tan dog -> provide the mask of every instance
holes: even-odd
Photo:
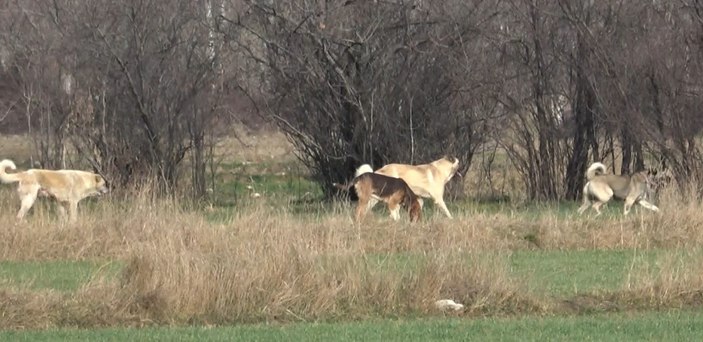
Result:
[[[369,208],[368,203],[373,200],[386,202],[392,219],[397,221],[400,217],[399,210],[401,206],[407,208],[409,213],[411,222],[415,222],[420,219],[422,206],[419,198],[402,179],[390,177],[373,173],[364,173],[354,178],[350,183],[343,185],[335,183],[333,185],[342,190],[349,190],[353,185],[359,199],[356,211],[356,221],[360,223]]]
[[[415,165],[401,164],[388,164],[375,171],[375,173],[403,179],[417,196],[428,198],[432,198],[436,204],[443,210],[447,217],[452,218],[451,214],[444,203],[443,197],[445,185],[450,181],[457,172],[459,165],[459,159],[445,156],[428,164]],[[371,172],[372,169],[370,165],[364,164],[357,169],[357,175],[364,172]],[[369,202],[369,208],[374,206],[377,202]]]
[[[17,191],[21,201],[21,206],[17,215],[17,219],[22,220],[24,216],[33,205],[38,195],[52,197],[60,203],[59,211],[63,218],[66,214],[66,205],[69,210],[69,220],[76,221],[78,202],[87,197],[107,193],[108,191],[105,180],[99,174],[75,170],[56,170],[32,169],[22,172],[7,174],[6,169],[16,170],[15,164],[10,160],[1,160],[0,165],[0,180],[3,184],[18,182],[18,187]]]
[[[583,205],[578,210],[579,215],[591,206],[597,212],[597,216],[601,214],[600,207],[609,201],[614,197],[625,200],[624,209],[624,215],[627,215],[634,204],[638,204],[647,209],[657,212],[660,209],[646,200],[648,195],[650,182],[647,171],[642,171],[627,175],[604,174],[606,170],[606,166],[602,163],[596,162],[591,165],[586,172],[587,182],[583,190]],[[591,199],[595,199],[595,203],[591,203]]]

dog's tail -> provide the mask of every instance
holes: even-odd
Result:
[[[355,176],[351,181],[346,184],[332,183],[335,187],[341,190],[346,191],[347,191],[356,184],[359,180],[361,175],[367,173],[373,173],[373,170],[370,165],[366,164],[362,164],[356,171]]]
[[[355,178],[355,179],[350,182],[349,182],[346,184],[332,183],[333,185],[334,186],[339,189],[344,191],[348,191],[349,189],[355,185],[357,178]]]
[[[362,165],[356,169],[355,176],[356,177],[360,176],[361,174],[368,173],[373,173],[373,168],[368,164],[364,164]]]
[[[603,164],[599,162],[595,162],[587,169],[586,173],[586,177],[589,181],[598,175],[603,174],[606,172],[606,166]]]
[[[4,183],[8,183],[19,182],[20,178],[16,175],[14,174],[10,174],[6,173],[6,169],[16,170],[16,166],[13,161],[6,159],[1,161],[0,162],[0,182]]]

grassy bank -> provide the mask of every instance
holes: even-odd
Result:
[[[431,215],[418,224],[409,224],[405,217],[399,222],[390,221],[382,208],[360,226],[352,222],[352,207],[342,202],[307,217],[272,199],[252,202],[219,219],[208,219],[200,209],[185,209],[181,204],[142,196],[127,202],[105,198],[83,208],[80,220],[74,224],[61,224],[51,213],[39,211],[22,224],[11,223],[0,232],[0,256],[10,273],[0,296],[0,308],[6,318],[1,328],[93,327],[280,322],[337,322],[388,317],[437,317],[443,315],[432,305],[436,299],[451,298],[467,305],[463,317],[491,317],[525,315],[558,315],[700,306],[702,259],[698,249],[703,235],[698,228],[703,222],[698,205],[689,204],[658,215],[632,215],[624,219],[615,212],[597,218],[569,215],[558,205],[539,209],[531,208],[510,211],[465,209],[453,220]],[[65,285],[71,291],[48,289],[39,280],[25,281],[29,276],[11,270],[17,262],[54,262],[41,272],[77,274],[62,278],[89,279],[81,285]],[[97,272],[89,276],[65,261],[121,264],[119,272]],[[0,219],[12,223],[12,202],[3,199]]]

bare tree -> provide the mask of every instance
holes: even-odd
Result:
[[[119,186],[153,180],[165,192],[174,191],[179,175],[179,166],[189,151],[193,151],[192,168],[193,195],[200,196],[205,193],[205,165],[206,133],[223,111],[220,105],[224,88],[232,79],[232,73],[219,67],[222,60],[227,61],[227,55],[221,55],[212,29],[215,25],[212,9],[190,1],[167,2],[152,0],[138,2],[93,0],[89,1],[39,2],[28,9],[28,2],[17,0],[14,9],[18,14],[18,27],[24,28],[11,37],[16,41],[15,63],[21,70],[18,82],[25,90],[28,115],[52,109],[52,130],[59,141],[47,143],[56,146],[68,137],[82,159]],[[70,89],[58,85],[66,79],[70,80]],[[57,46],[55,49],[36,49],[36,46]],[[54,82],[47,82],[38,76],[53,77]],[[37,104],[37,99],[43,99],[41,108]],[[21,51],[26,51],[26,58],[22,59]]]
[[[701,106],[703,6],[697,1],[618,2],[523,0],[442,1],[214,0],[194,3],[186,1],[45,1],[7,0],[0,25],[2,76],[16,88],[7,106],[26,114],[26,124],[37,142],[37,159],[49,168],[75,163],[67,149],[77,149],[84,160],[122,186],[154,178],[165,191],[174,190],[183,159],[191,157],[191,182],[195,195],[204,193],[208,145],[228,111],[225,104],[234,102],[232,93],[245,92],[263,115],[287,133],[299,156],[328,195],[333,193],[331,182],[349,178],[361,162],[377,166],[390,162],[425,163],[448,153],[460,157],[464,174],[483,143],[496,154],[505,153],[522,178],[529,199],[548,200],[579,197],[583,185],[585,168],[593,161],[606,161],[616,172],[627,173],[644,167],[669,168],[681,186],[693,180],[703,185],[703,160],[698,142],[703,126],[698,110]],[[455,183],[455,192],[460,194],[463,184]]]
[[[573,89],[574,100],[572,104],[574,127],[571,133],[572,143],[565,175],[565,198],[575,199],[580,197],[584,182],[584,174],[589,162],[589,150],[592,150],[594,159],[599,160],[599,146],[596,134],[596,96],[593,81],[590,76],[597,68],[592,67],[594,63],[591,48],[597,39],[594,33],[597,19],[593,4],[588,2],[575,3],[566,1],[559,1],[558,5],[571,30],[571,36],[575,42],[575,46],[564,49],[563,53],[568,72],[573,76],[569,89]]]
[[[509,73],[500,76],[504,83],[500,94],[507,119],[501,122],[510,128],[496,131],[498,140],[523,177],[529,199],[573,198],[579,196],[583,185],[583,170],[593,161],[607,161],[617,173],[627,173],[648,167],[672,167],[680,181],[699,180],[700,154],[694,138],[701,133],[701,120],[693,109],[698,103],[694,95],[700,92],[695,54],[700,50],[692,46],[689,32],[694,32],[693,21],[696,4],[682,7],[663,2],[610,3],[524,0],[506,2],[497,20],[509,27],[502,45],[503,69]],[[566,98],[571,116],[567,118],[555,103],[562,97]]]
[[[60,34],[52,29],[49,21],[39,19],[37,14],[42,8],[41,4],[31,2],[15,1],[7,4],[6,17],[4,21],[2,40],[10,55],[4,62],[8,70],[6,78],[17,91],[19,97],[13,101],[21,107],[25,117],[26,128],[34,143],[35,153],[30,162],[46,167],[65,167],[66,136],[65,126],[70,110],[69,106],[70,78],[65,66],[65,48],[60,42]]]
[[[457,65],[468,45],[477,37],[469,8],[458,1],[451,2],[453,6],[433,4],[426,2],[367,2],[247,1],[249,17],[228,18],[233,27],[244,28],[259,45],[250,47],[250,57],[260,63],[266,75],[265,88],[261,96],[269,98],[267,113],[290,138],[297,148],[300,157],[328,194],[333,192],[332,182],[350,177],[355,167],[367,162],[377,166],[390,162],[425,163],[450,153],[462,159],[464,172],[482,138],[486,106],[485,101],[470,98],[476,91],[461,75],[465,75],[467,64]],[[459,20],[447,17],[447,8],[462,10],[468,15]]]
[[[504,42],[502,58],[508,73],[503,79],[503,87],[500,97],[504,109],[508,114],[507,119],[502,123],[508,127],[509,134],[505,134],[505,130],[498,131],[496,139],[503,148],[524,179],[528,198],[546,200],[556,199],[562,196],[563,179],[566,163],[566,145],[562,139],[557,139],[564,105],[559,102],[563,98],[571,98],[564,65],[555,52],[563,48],[562,44],[566,41],[566,33],[562,23],[551,14],[555,6],[551,1],[522,0],[509,2],[503,9],[507,14],[503,17],[511,26],[508,35],[509,39]]]
[[[695,7],[678,6],[672,2],[634,2],[621,7],[609,4],[604,8],[611,17],[603,20],[613,27],[602,31],[610,34],[593,37],[592,44],[595,59],[601,70],[593,74],[595,89],[601,113],[598,122],[609,146],[604,151],[610,155],[614,164],[620,162],[620,172],[625,173],[648,167],[664,168],[671,167],[682,186],[692,180],[701,181],[701,155],[695,140],[703,128],[703,122],[695,109],[700,105],[700,69],[696,64],[698,50],[697,43],[691,44],[700,27],[694,24]]]

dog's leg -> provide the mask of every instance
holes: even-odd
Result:
[[[419,197],[418,196],[418,200],[412,203],[408,209],[409,210],[410,222],[415,222],[419,221],[421,214],[422,207],[421,202]]]
[[[632,206],[636,203],[639,196],[629,196],[627,197],[626,197],[624,205],[624,215],[628,215],[630,211]]]
[[[624,206],[624,213],[622,213],[626,216],[628,215],[632,205],[633,205],[633,202],[626,200]]]
[[[375,201],[373,197],[373,190],[371,187],[373,184],[369,182],[356,182],[355,188],[358,198],[356,213],[356,222],[360,223],[369,209],[369,204],[371,201]]]
[[[591,202],[588,198],[588,183],[585,184],[583,188],[583,205],[582,203],[578,210],[579,215],[583,214],[583,212],[591,206]]]
[[[63,221],[67,219],[67,213],[66,209],[65,204],[64,202],[59,202],[57,207],[59,215]]]
[[[583,202],[582,204],[577,211],[579,215],[583,214],[583,212],[593,205],[589,198],[590,194],[589,193],[589,184],[591,183],[586,183],[586,184],[583,189],[583,194],[582,199],[583,197]]]
[[[641,199],[638,203],[643,207],[650,210],[657,212],[659,211],[659,208],[651,203],[643,199]]]
[[[600,183],[588,182],[584,190],[584,194],[587,196],[594,196],[595,200],[591,207],[597,212],[596,216],[599,216],[601,213],[600,208],[604,205],[611,200],[614,195],[613,189],[604,184]]]
[[[448,218],[452,219],[453,217],[446,206],[443,200],[442,200],[438,202],[437,203],[444,212]]]
[[[394,194],[387,199],[387,204],[391,217],[394,221],[398,221],[400,218],[400,214],[401,204],[404,199],[404,193],[399,192]]]
[[[374,198],[369,198],[369,199],[366,205],[366,210],[368,211],[372,209],[378,202],[378,200]]]
[[[579,215],[583,214],[583,212],[589,208],[592,204],[588,197],[588,193],[587,193],[584,188],[583,204],[579,207],[578,211],[577,211]]]
[[[77,218],[77,210],[78,202],[72,201],[70,202],[69,203],[69,221],[71,222],[75,222]]]
[[[359,204],[358,206],[357,204],[356,215],[356,220],[357,222],[361,222],[366,212],[366,206],[361,204]]]
[[[435,200],[435,204],[439,206],[441,208],[448,218],[453,218],[451,214],[445,204],[442,197],[437,197]]]
[[[391,218],[395,221],[398,221],[400,218],[400,206],[397,206],[393,209],[392,210],[389,206],[390,214]]]
[[[22,220],[25,215],[31,208],[36,200],[39,189],[39,186],[29,186],[31,187],[18,189],[18,191],[21,201],[21,206],[16,216],[18,220]]]
[[[366,213],[368,209],[368,202],[374,199],[367,198],[365,195],[360,195],[356,210],[356,220],[357,222],[361,222]]]
[[[592,208],[598,213],[594,216],[598,216],[601,215],[600,207],[606,203],[604,202],[596,201],[592,206]]]
[[[392,199],[388,201],[388,208],[390,213],[390,217],[395,221],[398,221],[400,218],[400,204]]]
[[[442,209],[446,216],[451,219],[453,217],[452,216],[447,207],[443,199],[444,188],[429,193],[430,196],[434,201],[437,206]]]

